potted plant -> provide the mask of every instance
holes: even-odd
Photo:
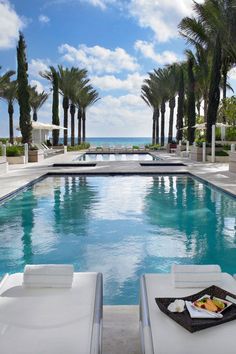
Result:
[[[28,161],[31,162],[39,162],[43,160],[44,158],[44,151],[39,149],[38,148],[38,147],[34,145],[30,145],[28,153]]]
[[[177,142],[173,140],[171,142],[167,144],[167,152],[170,153],[174,150],[178,149],[177,148]]]
[[[25,161],[24,148],[23,146],[16,145],[12,145],[14,146],[7,146],[6,150],[7,162],[10,164],[25,164],[26,160]]]

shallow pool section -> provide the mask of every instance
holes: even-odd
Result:
[[[0,273],[22,271],[26,263],[73,263],[77,271],[101,271],[104,275],[104,304],[138,304],[139,276],[146,272],[169,272],[172,263],[187,264],[200,264],[219,263],[225,272],[236,273],[236,199],[211,188],[187,176],[127,176],[104,177],[70,176],[66,177],[48,177],[0,206]]]
[[[82,161],[94,162],[95,161],[149,161],[160,160],[157,157],[147,153],[139,153],[135,154],[131,153],[127,154],[123,154],[119,153],[115,154],[108,154],[110,153],[103,154],[99,153],[95,154],[90,154],[86,153],[78,158],[77,160]]]

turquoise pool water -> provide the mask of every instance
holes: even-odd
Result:
[[[48,177],[0,206],[0,273],[22,271],[25,263],[73,263],[77,271],[101,271],[104,275],[104,304],[138,304],[139,276],[145,272],[168,272],[172,263],[189,264],[219,263],[225,272],[236,273],[236,200],[225,194],[212,189],[196,180],[186,176],[133,176],[95,177],[78,176],[74,177]]]
[[[133,154],[123,154],[119,153],[115,154],[103,154],[99,153],[97,154],[85,154],[78,158],[79,161],[87,161],[91,162],[96,161],[151,161],[158,160],[160,159],[147,153]]]

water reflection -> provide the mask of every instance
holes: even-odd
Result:
[[[49,177],[0,207],[0,273],[21,271],[25,263],[73,263],[76,269],[82,271],[100,271],[104,273],[105,287],[105,303],[114,304],[127,304],[138,303],[139,276],[145,272],[168,272],[173,262],[182,263],[219,263],[225,271],[232,273],[236,271],[234,260],[236,256],[236,200],[205,186],[197,181],[187,177],[168,176],[142,177],[138,176],[128,177],[104,177],[69,176],[65,177]]]

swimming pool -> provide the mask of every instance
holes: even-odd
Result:
[[[150,161],[159,160],[159,158],[147,153],[141,153],[133,154],[135,153],[123,154],[119,153],[115,154],[107,153],[106,154],[96,153],[97,154],[86,153],[78,158],[77,160],[82,161],[86,161],[90,162],[95,161]]]
[[[49,177],[44,179],[0,206],[0,273],[22,271],[25,263],[73,263],[77,271],[101,271],[104,275],[104,304],[138,304],[139,276],[146,272],[168,272],[172,263],[187,264],[196,264],[219,263],[223,270],[232,273],[236,273],[236,199],[211,188],[188,176],[157,175],[155,176],[108,176],[101,177],[73,176]]]

